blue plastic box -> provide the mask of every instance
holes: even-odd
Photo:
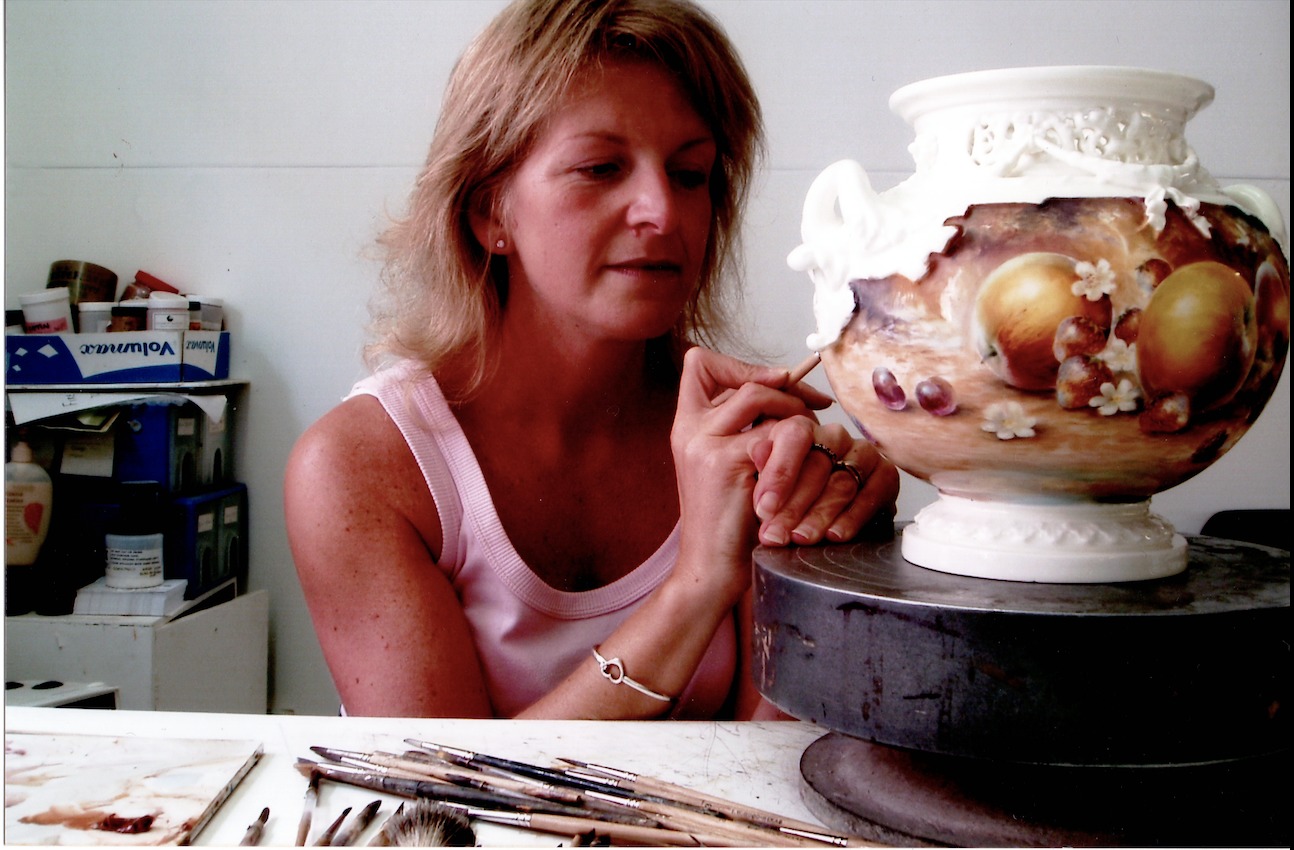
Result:
[[[165,529],[164,572],[166,579],[187,579],[185,599],[192,599],[232,578],[239,579],[239,592],[245,592],[249,546],[246,526],[247,488],[241,483],[223,489],[171,499],[170,518]]]

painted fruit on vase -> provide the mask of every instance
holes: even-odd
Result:
[[[1086,322],[1069,324],[1090,328],[1103,339],[1108,332],[1112,321],[1110,300],[1103,295],[1093,298],[1074,290],[1081,277],[1078,261],[1066,255],[1050,252],[1030,252],[1007,260],[986,278],[976,297],[974,317],[975,347],[983,361],[1008,385],[1024,390],[1049,391],[1054,389],[1060,362],[1055,355],[1057,331],[1065,321],[1076,317]]]
[[[1229,401],[1243,384],[1253,364],[1258,342],[1255,303],[1252,291],[1242,275],[1220,262],[1197,262],[1174,270],[1155,290],[1142,315],[1137,340],[1137,371],[1146,397],[1152,399],[1180,392],[1190,400],[1193,414],[1213,409]]]

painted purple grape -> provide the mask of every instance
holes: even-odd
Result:
[[[887,367],[876,367],[873,372],[872,381],[874,390],[881,403],[892,410],[903,410],[906,406],[906,395],[893,374]]]
[[[929,413],[939,416],[946,416],[956,411],[957,406],[953,388],[948,381],[940,377],[932,377],[918,383],[915,389],[916,398],[920,406]]]

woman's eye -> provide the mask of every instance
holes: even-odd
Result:
[[[709,175],[707,171],[698,169],[696,170],[682,169],[674,171],[674,179],[680,186],[686,189],[694,189],[703,187],[708,183]]]
[[[586,176],[597,179],[603,179],[611,177],[615,175],[619,172],[619,168],[618,164],[609,162],[582,166],[576,169],[580,173]]]

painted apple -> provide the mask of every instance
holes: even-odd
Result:
[[[1112,309],[1109,298],[1102,294],[1094,300],[1074,292],[1074,285],[1080,278],[1076,259],[1058,253],[1033,252],[1017,256],[1001,264],[985,278],[976,295],[973,323],[974,344],[981,359],[1007,384],[1024,390],[1049,391],[1054,389],[1059,362],[1053,349],[1058,328],[1067,318],[1080,317],[1092,323],[1102,335],[1109,333]]]
[[[1187,396],[1193,413],[1213,409],[1229,401],[1242,385],[1254,361],[1257,344],[1255,300],[1246,279],[1232,268],[1214,261],[1194,263],[1178,268],[1158,286],[1142,314],[1137,341],[1138,374],[1146,397],[1152,399],[1177,393]]]

